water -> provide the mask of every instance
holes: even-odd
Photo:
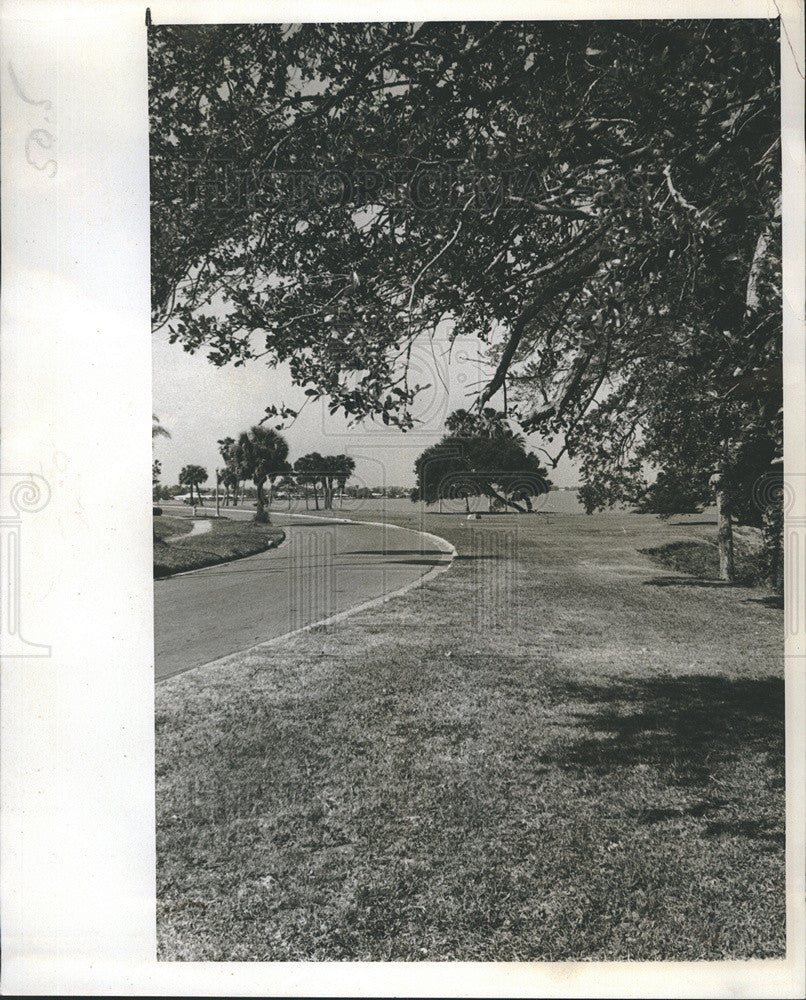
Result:
[[[420,509],[420,505],[405,498],[384,498],[376,497],[360,499],[345,496],[342,502],[337,496],[334,500],[332,514],[338,515],[339,510],[352,514],[363,513],[377,515],[382,513],[408,515],[417,513]],[[532,500],[533,509],[550,513],[562,513],[573,514],[584,513],[584,509],[578,500],[576,490],[566,491],[555,490]],[[305,500],[293,499],[290,504],[288,500],[274,502],[272,509],[276,511],[290,510],[294,512],[306,512]],[[466,506],[464,500],[443,500],[442,507],[443,513],[466,513]],[[490,509],[487,497],[472,497],[468,499],[470,511],[478,511],[484,513]],[[437,503],[424,508],[428,514],[438,514],[441,506]],[[306,510],[310,512],[315,510],[312,497]]]

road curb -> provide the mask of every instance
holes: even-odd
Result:
[[[434,566],[427,572],[403,587],[302,627],[196,666],[190,670],[184,670],[163,678],[155,679],[155,685],[163,683],[205,667],[222,666],[231,662],[236,658],[268,648],[295,636],[300,635],[326,625],[335,624],[363,611],[380,606],[421,586],[450,569],[457,554],[456,548],[445,539],[431,533],[385,522],[359,521],[347,518],[325,518],[314,515],[284,514],[291,517],[314,517],[319,520],[327,520],[335,523],[358,524],[415,532],[419,535],[437,544],[444,554],[451,556],[447,563]]]

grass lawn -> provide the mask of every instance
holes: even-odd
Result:
[[[191,518],[161,515],[153,518],[154,528],[153,560],[155,578],[202,567],[258,553],[279,544],[284,537],[284,532],[270,525],[262,525],[243,520],[211,519],[211,528],[209,532],[188,537],[194,523],[200,523]]]
[[[493,516],[474,523],[457,516],[427,516],[421,526],[454,542],[459,553],[451,570],[405,596],[332,626],[171,679],[157,687],[158,931],[161,960],[435,960],[706,959],[783,957],[785,947],[783,621],[764,591],[684,576],[660,567],[638,551],[707,538],[712,528],[665,523],[646,515],[539,515],[528,517]],[[417,513],[392,519],[419,526]]]

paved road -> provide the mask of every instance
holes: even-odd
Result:
[[[272,513],[272,522],[286,531],[286,540],[279,548],[234,562],[155,582],[155,677],[160,680],[272,638],[278,637],[414,583],[435,566],[450,563],[451,556],[430,539],[416,531],[351,523],[332,523],[316,517],[308,518]]]

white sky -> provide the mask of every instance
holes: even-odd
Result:
[[[207,468],[212,485],[214,469],[221,464],[217,441],[227,436],[234,437],[260,421],[267,405],[285,403],[297,409],[307,397],[292,382],[286,366],[271,369],[263,359],[240,366],[217,367],[206,360],[206,351],[191,355],[178,344],[169,344],[167,329],[153,335],[153,410],[172,437],[154,439],[154,453],[162,464],[161,484],[173,485],[182,467],[190,462]],[[411,381],[432,386],[423,393],[414,415],[422,421],[415,430],[404,433],[370,421],[348,427],[346,418],[328,413],[326,400],[309,402],[295,422],[282,432],[289,443],[291,461],[312,450],[325,454],[347,453],[356,460],[355,486],[414,486],[414,461],[421,451],[444,435],[444,417],[454,409],[469,406],[478,383],[489,379],[492,369],[480,360],[477,341],[457,339],[447,360],[448,340],[434,341],[433,349],[425,342],[415,345],[411,363]],[[550,477],[557,486],[578,485],[573,465],[564,458]],[[528,441],[536,449],[541,441],[534,435]]]

